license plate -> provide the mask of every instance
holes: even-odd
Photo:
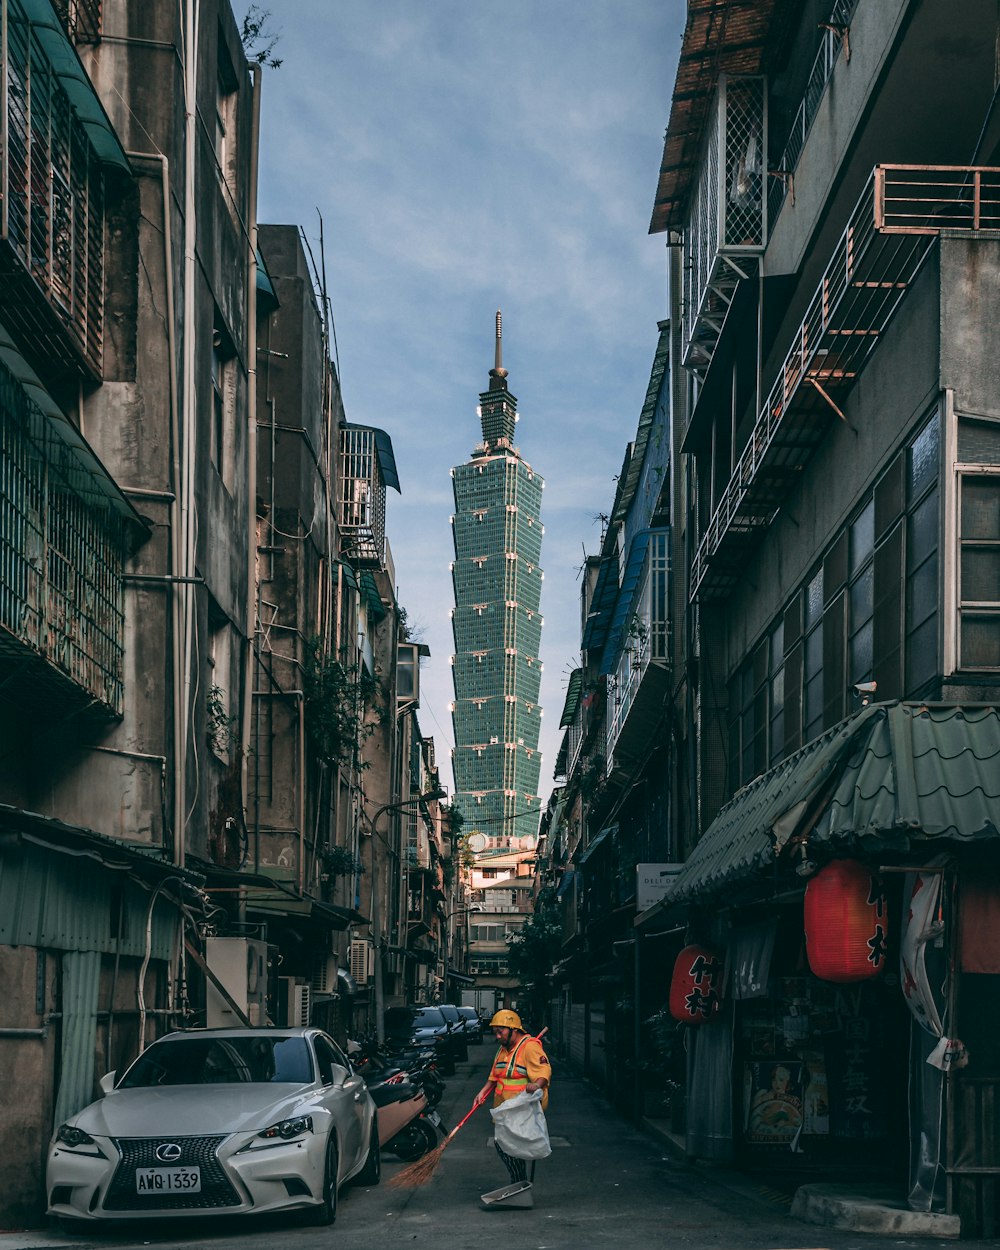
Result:
[[[141,1168],[136,1170],[136,1192],[142,1194],[175,1193],[179,1192],[196,1193],[201,1191],[200,1167],[169,1167],[167,1168]]]
[[[432,1123],[436,1127],[440,1128],[442,1122],[439,1114],[434,1110],[430,1110],[425,1113],[426,1119]]]

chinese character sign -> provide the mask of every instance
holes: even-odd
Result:
[[[719,1008],[722,971],[722,963],[718,956],[703,947],[691,945],[684,948],[678,956],[674,967],[669,996],[669,1009],[672,1016],[683,1023],[700,1024],[710,1019]]]
[[[851,860],[836,860],[826,865],[808,882],[804,905],[804,923],[808,963],[815,976],[836,983],[860,982],[876,976],[885,964],[888,923],[886,900],[876,879],[864,864]]]

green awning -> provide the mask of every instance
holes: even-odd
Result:
[[[257,310],[258,315],[266,316],[276,310],[280,305],[275,289],[259,247],[255,252],[256,264],[256,288]]]
[[[367,570],[361,573],[359,585],[360,592],[368,607],[369,616],[377,623],[382,621],[387,615],[386,608],[381,599],[373,573]]]
[[[65,32],[49,0],[12,0],[11,16],[15,18],[18,6],[22,9],[56,77],[66,94],[75,115],[84,129],[97,157],[103,164],[114,166],[127,173],[131,172],[128,160],[97,93],[79,58],[75,48]]]
[[[148,527],[123,494],[82,435],[53,400],[37,375],[22,355],[4,326],[0,323],[0,370],[6,371],[24,394],[28,402],[33,436],[42,440],[46,430],[55,434],[71,453],[74,468],[71,484],[74,490],[89,503],[100,502],[106,504],[144,532]]]
[[[776,854],[793,838],[808,834],[813,859],[820,847],[864,853],[903,853],[930,841],[969,842],[1000,837],[1000,709],[989,705],[893,703],[872,705],[844,721],[738,792],[705,832],[655,912],[683,903],[703,903],[758,872],[772,872]]]
[[[593,838],[585,850],[577,856],[577,863],[582,866],[586,864],[594,853],[603,845],[608,845],[610,836],[618,831],[618,824],[607,827],[600,831],[597,836]]]
[[[572,724],[578,708],[582,690],[583,668],[578,668],[573,670],[570,676],[559,727],[565,728]]]

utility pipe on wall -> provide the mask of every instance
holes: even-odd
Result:
[[[252,112],[248,201],[249,251],[247,303],[247,380],[248,390],[247,413],[247,513],[247,587],[245,637],[246,654],[241,731],[241,789],[244,825],[247,825],[250,812],[249,773],[256,647],[256,627],[258,611],[257,550],[257,370],[256,366],[257,346],[256,307],[258,227],[257,210],[258,151],[260,127],[261,65],[253,62],[250,67],[252,78]]]

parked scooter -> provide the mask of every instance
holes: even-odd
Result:
[[[408,1162],[416,1160],[437,1144],[436,1128],[444,1133],[444,1127],[436,1110],[429,1107],[424,1093],[408,1079],[406,1073],[396,1073],[382,1080],[367,1078],[368,1090],[378,1110],[379,1141],[381,1149],[394,1153],[402,1160]]]

